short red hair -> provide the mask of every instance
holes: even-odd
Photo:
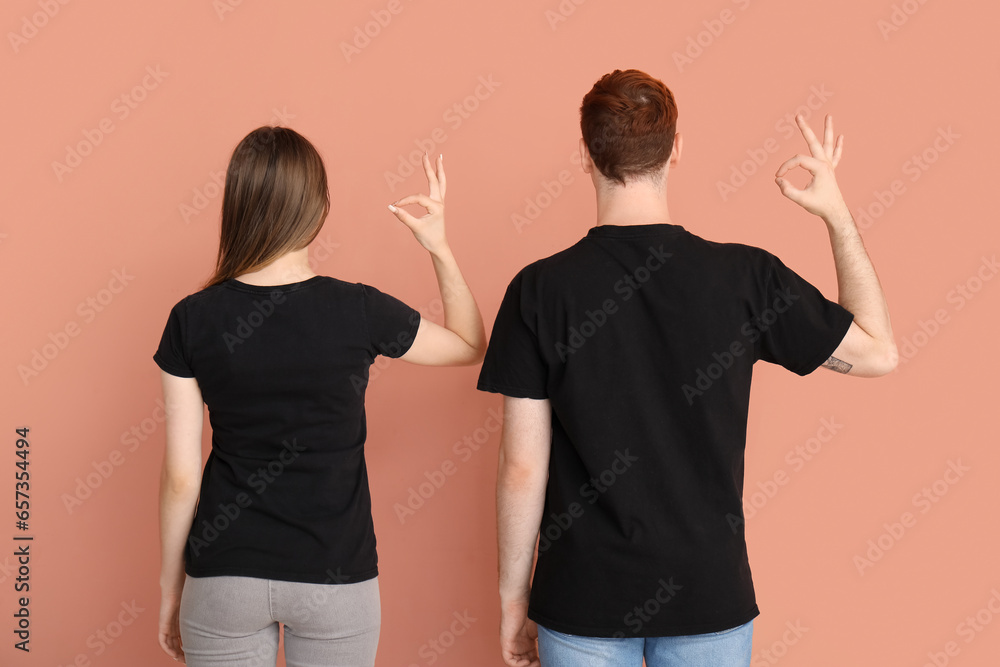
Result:
[[[662,82],[639,70],[614,70],[603,76],[584,97],[580,110],[582,135],[595,166],[607,178],[625,185],[627,178],[641,177],[657,171],[665,165],[671,154],[678,112],[672,93]]]

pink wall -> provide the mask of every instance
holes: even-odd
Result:
[[[834,299],[837,285],[824,227],[781,196],[771,178],[781,161],[804,148],[785,119],[805,104],[816,124],[829,111],[847,139],[838,181],[858,220],[888,298],[904,363],[888,378],[861,381],[822,371],[805,378],[759,363],[749,433],[746,481],[750,551],[762,614],[756,624],[755,665],[995,664],[1000,645],[997,515],[997,270],[996,179],[999,9],[992,3],[851,0],[824,5],[787,0],[719,0],[712,3],[406,0],[340,3],[215,0],[139,3],[9,0],[2,8],[5,150],[0,255],[4,281],[2,515],[0,534],[0,665],[171,665],[156,643],[158,592],[157,480],[164,435],[157,408],[160,373],[151,358],[171,305],[199,287],[215,259],[221,197],[214,182],[239,138],[263,123],[289,124],[316,143],[328,166],[334,209],[314,247],[317,272],[373,284],[430,314],[437,294],[429,260],[385,205],[423,186],[422,175],[400,173],[399,161],[422,145],[447,157],[449,236],[490,326],[507,282],[522,265],[577,241],[594,222],[592,187],[575,162],[579,101],[599,75],[616,68],[641,68],[663,79],[677,96],[685,152],[670,184],[674,221],[707,238],[765,246]],[[493,489],[499,435],[486,429],[501,399],[474,391],[478,368],[426,369],[393,360],[371,383],[369,461],[380,555],[383,613],[379,666],[499,665]],[[15,534],[31,535],[31,654],[13,650]],[[13,526],[15,427],[30,426],[31,517],[27,534]],[[394,508],[449,459],[457,469],[412,516],[401,522]],[[455,613],[476,619],[458,636],[449,635]],[[20,377],[38,351],[38,374]],[[455,444],[479,436],[478,452]]]

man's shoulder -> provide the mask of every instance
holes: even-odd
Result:
[[[697,264],[725,267],[741,272],[766,270],[775,256],[764,248],[743,242],[710,240],[686,230],[681,234],[675,235],[672,240],[683,247],[683,252],[691,259],[697,258]],[[510,283],[520,285],[546,283],[558,283],[562,280],[574,280],[581,270],[586,271],[595,258],[595,247],[587,236],[567,247],[531,262],[517,272]]]
[[[535,283],[543,279],[557,278],[561,275],[565,275],[585,261],[584,257],[585,251],[584,238],[568,247],[532,261],[519,270],[511,280],[511,284],[522,284],[526,282]]]
[[[761,247],[741,242],[711,240],[689,232],[688,237],[692,244],[700,247],[706,251],[717,254],[721,257],[730,258],[746,257],[753,259],[764,259],[772,253]]]
[[[587,253],[586,238],[579,240],[568,247],[536,260],[524,267],[523,271],[536,273],[556,271],[560,269],[574,266],[585,260]]]

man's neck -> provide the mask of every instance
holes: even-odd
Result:
[[[626,186],[601,187],[597,189],[597,225],[618,225],[673,224],[668,208],[666,187],[660,188],[642,183],[630,183]]]

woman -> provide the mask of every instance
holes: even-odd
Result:
[[[447,243],[444,222],[445,175],[441,156],[434,166],[423,156],[430,194],[405,197],[388,207],[430,254],[444,303],[445,327],[426,320],[406,304],[369,286],[314,274],[308,264],[308,244],[317,236],[331,207],[323,160],[308,140],[288,128],[261,127],[246,136],[234,150],[226,176],[217,269],[205,286],[173,306],[154,359],[160,367],[167,417],[160,499],[161,551],[161,598],[159,642],[166,653],[191,665],[275,665],[281,624],[287,665],[373,665],[380,625],[375,541],[363,447],[366,435],[364,401],[369,367],[379,353],[424,365],[470,365],[481,361],[486,343],[481,316]],[[202,472],[201,447],[203,403],[209,407],[213,449]],[[428,212],[417,219],[400,207],[414,203]]]

